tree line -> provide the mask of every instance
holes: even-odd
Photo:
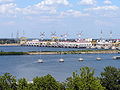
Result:
[[[9,73],[6,73],[0,76],[0,90],[120,90],[120,69],[111,66],[107,66],[106,68],[105,66],[103,73],[102,71],[99,77],[95,77],[94,74],[95,69],[88,67],[83,67],[77,72],[73,72],[72,76],[67,78],[64,82],[60,82],[55,79],[55,78],[48,74],[48,75],[40,77],[35,77],[32,82],[28,82],[26,78],[22,78],[17,80],[16,77]]]

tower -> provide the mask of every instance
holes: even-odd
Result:
[[[43,42],[43,40],[45,36],[45,32],[40,32],[40,38]]]
[[[82,30],[81,32],[76,34],[78,36],[78,40],[80,40],[82,35]]]
[[[54,41],[56,36],[56,32],[51,32],[51,37],[52,41]]]
[[[60,36],[66,41],[67,39],[68,33],[66,33]]]

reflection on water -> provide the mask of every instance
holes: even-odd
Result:
[[[0,74],[2,74],[6,72],[12,73],[14,75],[18,78],[22,78],[23,77],[28,78],[28,80],[32,80],[33,77],[37,76],[41,76],[49,74],[53,75],[57,80],[62,81],[63,81],[68,77],[72,75],[72,72],[78,70],[79,72],[80,67],[88,66],[89,67],[95,68],[95,75],[99,75],[102,70],[103,72],[103,68],[107,66],[112,66],[119,67],[120,69],[120,60],[112,60],[112,56],[120,55],[118,54],[99,54],[99,58],[100,56],[102,59],[101,61],[97,61],[96,58],[97,56],[98,58],[98,54],[70,54],[68,55],[61,55],[63,56],[57,55],[42,55],[42,59],[46,62],[42,63],[36,63],[36,62],[40,57],[40,55],[29,55],[11,56],[0,56]],[[66,62],[60,63],[59,64],[59,60],[61,57],[65,59],[63,60]],[[79,58],[83,58],[84,60],[83,62],[79,62],[78,60]]]
[[[9,52],[22,52],[35,51],[59,51],[63,50],[64,51],[77,50],[85,50],[85,48],[81,49],[77,48],[65,48],[61,49],[63,48],[59,48],[45,47],[34,47],[20,46],[0,46],[0,51]]]

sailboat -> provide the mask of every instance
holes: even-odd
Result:
[[[103,58],[98,57],[95,59],[99,61]]]
[[[45,61],[41,58],[41,54],[40,53],[40,57],[37,61],[37,63],[43,63]],[[40,52],[41,52],[41,51],[40,50]]]
[[[83,61],[84,59],[83,58],[79,58],[78,61]]]
[[[64,62],[64,59],[62,58],[58,60],[60,61],[58,62]]]
[[[62,50],[61,50],[60,56],[61,58],[59,59],[59,62],[64,62],[64,59],[62,58]],[[62,48],[61,48],[62,49]]]
[[[37,61],[37,63],[43,63],[44,61],[41,57],[41,46],[40,48],[40,57]],[[42,37],[44,34],[45,33],[41,33],[41,41],[42,39],[43,41],[43,37]]]
[[[39,59],[38,58],[37,63],[43,63],[44,62],[43,59]]]
[[[102,58],[99,57],[99,53],[98,52],[98,57],[95,59],[98,61],[100,61]],[[102,42],[103,34],[101,29],[101,35],[100,42]],[[99,47],[101,47],[100,45]]]
[[[64,62],[64,59],[62,57],[62,46],[61,49],[60,57],[61,57],[59,60],[59,62]]]

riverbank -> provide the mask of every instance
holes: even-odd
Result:
[[[103,54],[101,53],[105,54],[106,52],[106,54],[113,53],[120,53],[120,50],[80,50],[78,51],[45,51],[37,52],[39,51],[25,52],[0,52],[0,55],[48,55],[61,54],[96,54],[100,53]]]
[[[78,51],[49,51],[35,52],[29,52],[27,53],[31,55],[35,55],[39,54],[37,55],[41,54],[45,55],[46,54],[93,54],[102,53],[100,54],[104,53],[102,54],[107,53],[105,54],[110,53],[120,53],[120,50],[82,50]]]
[[[0,55],[30,55],[26,52],[0,52]]]
[[[0,46],[20,46],[20,44],[0,44]]]

